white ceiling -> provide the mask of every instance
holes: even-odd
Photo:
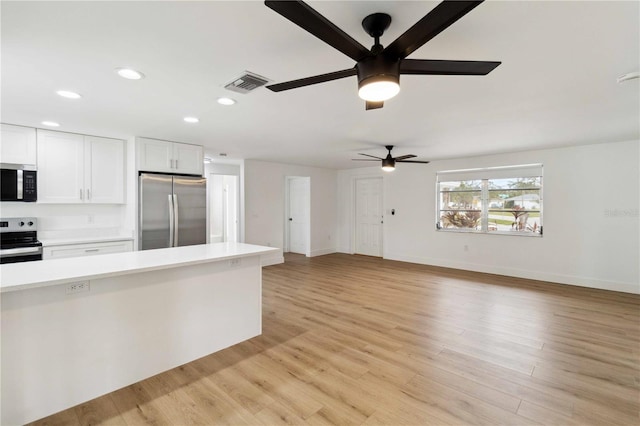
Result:
[[[354,62],[258,2],[19,2],[1,1],[1,122],[40,127],[44,119],[62,123],[58,130],[115,137],[143,136],[205,145],[208,155],[226,152],[230,158],[245,158],[338,168],[371,165],[349,161],[359,152],[384,155],[383,145],[394,143],[396,156],[411,153],[428,160],[640,138],[640,91],[638,79],[617,85],[616,77],[640,69],[640,2],[559,2],[489,1],[482,4],[411,55],[410,59],[500,60],[503,64],[487,76],[402,76],[400,94],[379,110],[366,111],[357,94],[356,77],[279,93],[262,88],[245,95],[227,91],[222,87],[247,70],[279,82],[352,67]],[[381,42],[387,45],[435,6],[438,2],[357,1],[310,1],[310,5],[368,48],[373,41],[361,28],[361,19],[373,12],[388,12],[394,20]],[[142,81],[127,81],[114,74],[115,67],[129,66],[147,74]],[[84,97],[73,102],[55,95],[59,89],[75,90]],[[214,101],[222,95],[236,98],[238,104],[225,108]],[[200,117],[200,123],[192,125],[182,122],[184,116]]]

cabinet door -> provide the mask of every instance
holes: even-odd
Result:
[[[174,171],[178,173],[195,174],[202,176],[203,172],[203,147],[201,146],[178,143],[174,143],[173,157],[175,161],[174,164],[175,168]]]
[[[84,184],[84,137],[81,135],[49,131],[37,130],[38,178],[38,203],[82,203],[85,197]]]
[[[1,124],[0,149],[0,162],[4,163],[36,166],[36,129],[32,128],[5,124]]]
[[[137,138],[137,152],[138,170],[141,171],[164,172],[170,173],[175,171],[173,168],[173,143],[164,141],[141,138]]]
[[[111,203],[113,204],[124,203],[124,140],[113,139],[89,136],[85,136],[85,201],[92,203]]]

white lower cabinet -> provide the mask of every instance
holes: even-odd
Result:
[[[130,240],[123,240],[121,241],[114,241],[95,243],[74,244],[50,246],[43,247],[43,260],[61,258],[91,256],[103,254],[115,253],[133,251],[133,242]]]

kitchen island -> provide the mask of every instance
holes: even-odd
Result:
[[[261,334],[261,255],[269,255],[277,249],[238,243],[219,243],[145,251],[110,254],[85,258],[56,259],[0,266],[2,347],[1,356],[1,424],[24,424],[86,401]]]

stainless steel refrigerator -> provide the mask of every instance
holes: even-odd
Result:
[[[184,246],[206,243],[206,178],[196,177],[145,173],[141,173],[139,177],[139,242],[138,246],[140,250]]]

